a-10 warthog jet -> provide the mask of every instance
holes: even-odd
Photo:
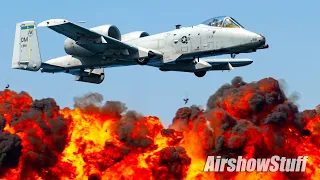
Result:
[[[104,25],[88,29],[64,19],[54,19],[41,22],[37,27],[47,27],[56,32],[65,35],[67,38],[64,43],[64,47],[65,51],[68,55],[43,62],[41,59],[35,21],[26,21],[17,24],[12,62],[12,68],[33,71],[38,71],[52,73],[62,72],[71,74],[75,76],[75,80],[90,83],[101,83],[104,79],[104,68],[137,65],[146,65],[156,67],[163,71],[169,71],[192,72],[198,77],[203,77],[207,71],[216,70],[231,70],[235,67],[239,67],[248,65],[252,63],[252,59],[235,59],[235,54],[256,52],[256,50],[268,48],[266,41],[264,36],[248,31],[233,18],[226,16],[212,18],[198,25],[189,27],[182,27],[178,24],[174,30],[154,35],[150,35],[144,31],[136,31],[122,35],[117,27],[113,25]],[[232,58],[226,59],[213,59],[207,57],[221,55],[224,54],[230,54]]]

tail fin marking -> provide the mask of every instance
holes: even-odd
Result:
[[[40,69],[41,65],[41,58],[38,40],[35,22],[33,21],[24,21],[26,22],[17,23],[16,26],[16,30],[15,37],[13,54],[12,61],[12,68],[15,69],[21,69],[31,71],[37,71]]]

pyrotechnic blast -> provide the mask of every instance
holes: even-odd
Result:
[[[99,179],[165,179],[267,179],[318,179],[320,175],[320,139],[320,109],[300,111],[292,98],[286,96],[278,81],[272,78],[266,78],[256,82],[247,83],[240,77],[236,77],[229,83],[222,86],[210,96],[207,102],[207,107],[204,111],[197,106],[185,107],[178,109],[170,127],[165,128],[157,117],[151,116],[146,117],[135,111],[129,110],[124,103],[117,101],[104,101],[102,95],[95,93],[89,93],[83,96],[74,98],[74,109],[67,108],[61,109],[52,98],[33,100],[31,96],[24,92],[19,93],[9,90],[0,91],[0,178],[5,179],[88,179],[92,180]],[[305,172],[286,173],[282,172],[202,172],[208,156],[219,156],[227,158],[242,156],[246,158],[268,158],[274,155],[283,156],[290,158],[296,158],[300,156],[309,156]]]

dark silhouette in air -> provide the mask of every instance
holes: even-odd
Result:
[[[186,101],[185,102],[185,104],[187,104],[189,100],[189,98],[186,98],[182,100]]]

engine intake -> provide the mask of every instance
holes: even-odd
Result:
[[[108,36],[118,40],[121,41],[121,34],[119,30],[116,26],[112,25],[102,25],[104,26],[100,26],[89,29],[100,34],[105,35],[103,36]]]
[[[69,38],[65,40],[64,45],[64,49],[67,54],[71,55],[85,57],[92,56],[96,53],[94,53],[80,46],[73,40]]]

